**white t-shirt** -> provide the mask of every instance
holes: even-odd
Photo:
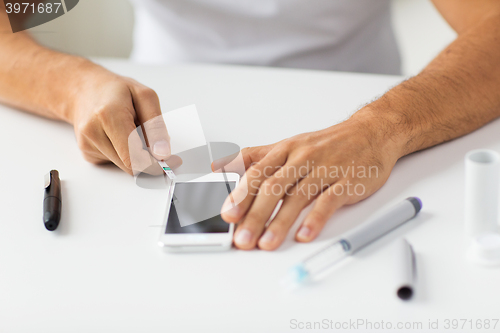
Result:
[[[134,46],[131,58],[136,61],[146,63],[202,62],[348,71],[393,74],[400,74],[400,57],[390,21],[390,0],[133,0],[135,11]]]

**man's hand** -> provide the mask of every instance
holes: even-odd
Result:
[[[157,159],[168,159],[170,155],[169,137],[161,113],[159,101],[155,92],[133,80],[119,76],[85,59],[53,51],[39,45],[25,32],[12,33],[4,5],[0,0],[0,78],[0,102],[47,117],[68,122],[74,126],[78,144],[84,155],[85,159],[93,163],[103,163],[111,161],[130,174],[141,171],[154,172],[151,168],[151,154]],[[141,136],[144,136],[148,150],[144,150]],[[137,133],[136,127],[141,125],[142,133]]]
[[[250,148],[243,151],[243,157],[248,169],[240,184],[227,199],[221,215],[228,222],[241,222],[235,235],[235,245],[242,249],[251,249],[258,245],[261,249],[272,250],[279,246],[302,209],[317,197],[314,207],[302,223],[296,236],[297,241],[310,241],[316,237],[329,217],[342,205],[351,204],[369,196],[384,184],[398,158],[403,156],[453,139],[471,132],[500,116],[500,27],[500,2],[496,0],[458,1],[434,0],[435,4],[459,34],[458,38],[443,51],[418,75],[396,86],[379,99],[359,111],[347,121],[324,130],[297,136],[270,146]],[[266,229],[266,222],[281,198],[284,204]],[[378,167],[378,174],[368,173],[369,167]],[[336,168],[341,172],[337,175],[329,173]],[[245,196],[244,186],[249,188],[249,195]],[[232,203],[242,201],[231,209]],[[355,174],[347,167],[355,167]],[[230,162],[225,169],[230,170]]]
[[[90,72],[83,81],[83,85],[76,96],[68,117],[74,126],[78,144],[86,160],[92,163],[100,164],[111,161],[123,170],[131,174],[140,170],[136,170],[137,160],[144,157],[144,153],[148,155],[142,148],[142,143],[138,136],[134,137],[136,127],[141,125],[144,130],[150,153],[158,160],[170,158],[170,151],[169,138],[166,127],[161,116],[160,104],[156,93],[151,89],[146,87],[131,79],[122,77],[107,71],[97,66],[92,66],[94,72]],[[146,160],[145,165],[150,161]]]
[[[274,250],[283,242],[290,228],[303,208],[316,199],[313,209],[304,220],[296,235],[296,241],[307,242],[313,240],[320,232],[327,221],[338,208],[355,203],[369,196],[379,189],[386,181],[399,156],[399,151],[392,140],[387,139],[380,135],[382,129],[376,126],[373,119],[360,115],[344,122],[321,131],[302,134],[272,145],[244,149],[242,152],[247,170],[239,185],[227,199],[222,209],[222,216],[225,221],[233,223],[240,222],[236,232],[234,242],[238,248],[248,250],[257,246],[265,250]],[[282,198],[283,202],[279,211],[266,228],[266,223]],[[233,207],[232,202],[241,202]]]

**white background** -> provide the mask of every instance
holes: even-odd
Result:
[[[163,190],[139,188],[131,177],[112,165],[98,167],[85,162],[77,148],[72,126],[0,106],[2,153],[0,157],[0,333],[42,333],[135,332],[160,333],[195,332],[266,333],[297,332],[289,322],[294,319],[305,322],[327,319],[339,322],[362,319],[378,322],[423,322],[422,328],[404,332],[440,332],[428,329],[428,322],[438,320],[442,332],[448,319],[466,319],[474,322],[499,318],[500,301],[499,294],[500,270],[471,265],[465,259],[466,243],[463,236],[464,155],[474,148],[489,148],[500,152],[500,119],[464,137],[402,158],[396,165],[387,183],[375,194],[360,203],[343,208],[334,215],[314,242],[301,244],[295,242],[291,231],[281,248],[273,252],[232,250],[227,252],[169,255],[159,249],[157,241],[167,199]],[[117,73],[137,79],[157,91],[164,111],[173,110],[185,105],[196,104],[207,141],[233,142],[241,147],[268,144],[303,132],[314,131],[342,121],[358,107],[400,81],[401,77],[279,69],[208,66],[137,66],[126,61],[102,63]],[[357,253],[338,267],[325,280],[293,293],[284,293],[278,283],[291,266],[381,209],[385,209],[409,196],[421,197],[424,207],[417,217]],[[418,280],[414,299],[408,303],[397,299],[392,278],[397,275],[391,253],[392,242],[403,235],[414,247],[417,257]],[[42,223],[43,175],[53,168],[60,170],[63,198],[61,225],[56,232],[47,232]],[[496,329],[467,329],[466,332],[499,332],[498,323]],[[361,327],[356,332],[369,332]]]

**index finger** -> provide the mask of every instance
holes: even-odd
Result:
[[[258,163],[249,168],[238,185],[229,195],[226,199],[221,210],[222,217],[225,221],[234,223],[239,221],[246,213],[252,204],[258,192],[263,181],[272,176],[275,172],[281,168],[286,161],[287,157],[287,152],[283,150],[268,154]]]
[[[241,150],[238,154],[232,154],[228,156],[213,161],[211,167],[213,172],[234,172],[240,174],[241,177],[245,171],[252,165],[262,160],[268,153],[272,148],[272,144],[267,146],[262,146],[245,148]]]

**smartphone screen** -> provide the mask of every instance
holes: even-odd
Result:
[[[224,221],[220,215],[221,208],[227,196],[234,188],[236,183],[232,181],[226,182],[195,182],[177,183],[175,187],[165,231],[166,234],[193,233],[225,233],[229,231],[229,224]]]

